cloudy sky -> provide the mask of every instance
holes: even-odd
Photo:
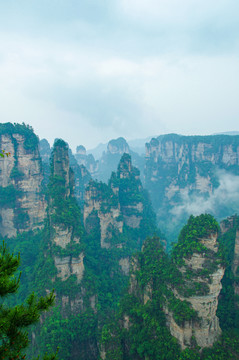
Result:
[[[74,152],[76,145],[82,144],[89,148],[123,135],[126,139],[140,138],[172,132],[184,134],[208,134],[219,132],[239,130],[239,0],[233,0],[6,0],[0,0],[0,122],[24,122],[31,125],[40,138],[47,138],[51,143],[56,136],[68,141]]]

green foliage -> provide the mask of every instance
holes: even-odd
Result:
[[[67,196],[67,190],[65,186],[65,179],[57,175],[51,175],[48,187],[49,191],[48,195],[51,200],[51,209],[55,209],[54,210],[51,215],[51,220],[52,224],[60,225],[66,227],[74,227],[74,235],[80,237],[83,233],[81,222],[81,212],[79,207],[75,198],[71,196]]]
[[[14,215],[14,225],[16,229],[26,229],[29,225],[30,218],[27,212],[22,209],[23,208],[17,207],[19,208],[15,208]]]
[[[16,162],[15,165],[12,170],[10,176],[10,178],[15,180],[16,181],[20,180],[22,179],[24,175],[18,168]]]
[[[1,150],[3,151],[0,151],[0,157],[4,158],[6,155],[7,157],[11,155],[10,152],[5,152],[5,150]]]
[[[105,214],[105,213],[109,212],[112,208],[117,208],[118,206],[118,199],[117,197],[112,190],[111,187],[106,184],[102,182],[98,182],[93,180],[90,180],[88,187],[87,186],[86,191],[90,189],[91,191],[91,199],[94,200],[99,201],[101,205],[100,206],[100,211]]]
[[[5,134],[9,135],[12,137],[13,134],[19,134],[23,136],[24,138],[24,146],[25,150],[30,151],[34,151],[38,145],[38,137],[34,134],[33,129],[32,127],[23,123],[21,124],[3,123],[5,124],[0,124],[0,135]]]
[[[219,340],[214,345],[212,348],[207,348],[202,351],[201,359],[206,360],[238,360],[239,358],[239,334],[233,330],[229,330],[224,332]]]
[[[188,214],[184,208],[180,208],[180,214],[173,216],[172,210],[181,205],[183,201],[183,197],[182,190],[188,191],[188,201],[197,201],[198,195],[201,201],[210,196],[210,190],[204,194],[196,189],[196,182],[198,175],[210,180],[210,185],[214,191],[219,185],[220,175],[217,169],[224,169],[229,173],[239,175],[239,168],[237,164],[233,165],[227,164],[222,161],[223,155],[227,147],[236,153],[239,143],[239,136],[233,136],[220,135],[210,136],[184,136],[173,134],[159,136],[157,139],[152,139],[147,146],[149,155],[146,159],[145,174],[145,186],[151,194],[152,202],[157,213],[159,226],[166,235],[169,241],[176,242],[180,230],[187,220]],[[214,215],[219,219],[230,215],[236,209],[233,205],[219,204],[214,211]],[[179,149],[183,150],[183,156],[180,155]],[[166,155],[170,155],[170,159],[165,159]],[[170,153],[167,149],[166,146],[170,146]]]
[[[225,259],[226,263],[226,267],[224,276],[222,280],[222,289],[220,293],[219,302],[218,304],[217,315],[219,318],[221,328],[226,331],[230,331],[231,329],[235,329],[239,330],[239,302],[235,293],[236,277],[232,270],[232,265],[234,260],[235,252],[235,245],[236,233],[239,228],[239,217],[234,215],[232,225],[230,228],[230,223],[228,229],[225,233],[221,235],[220,240],[220,244],[223,249]],[[226,226],[226,220],[225,223]]]
[[[17,292],[19,285],[20,277],[16,278],[14,275],[19,267],[20,262],[20,258],[18,255],[17,257],[10,253],[4,243],[0,248],[0,295],[1,299],[0,312],[0,355],[1,359],[25,359],[25,354],[24,352],[29,343],[27,329],[30,325],[39,322],[40,314],[48,309],[54,303],[54,295],[52,291],[48,296],[37,298],[33,292],[27,299],[25,305],[22,304],[11,307],[7,306],[3,301],[9,295]]]
[[[205,246],[199,241],[203,238],[206,238],[211,235],[219,232],[219,226],[215,219],[214,219],[212,215],[206,214],[202,214],[202,215],[195,217],[191,215],[188,221],[187,225],[185,225],[180,233],[179,237],[178,242],[174,247],[172,253],[172,257],[175,262],[179,265],[184,265],[183,258],[188,258],[194,253],[208,253],[209,251],[206,246]]]
[[[145,239],[142,252],[137,255],[133,261],[134,277],[131,293],[124,296],[120,302],[120,306],[118,311],[119,317],[118,323],[124,323],[129,316],[127,332],[123,327],[115,327],[115,321],[110,325],[108,332],[104,329],[102,336],[102,342],[107,351],[106,359],[110,359],[112,352],[116,352],[121,355],[119,359],[167,359],[179,359],[180,349],[175,338],[172,337],[169,330],[166,325],[166,321],[164,311],[164,306],[167,306],[173,313],[175,320],[179,325],[183,325],[185,321],[197,319],[197,314],[186,301],[181,301],[175,297],[171,288],[175,283],[180,282],[180,273],[170,259],[165,253],[158,237]],[[145,296],[149,299],[146,303],[142,300]]]
[[[60,345],[59,350],[59,359],[69,360],[72,359],[72,354],[77,357],[78,360],[92,358],[97,358],[92,356],[90,347],[96,347],[95,341],[95,335],[97,323],[95,314],[91,311],[67,316],[63,316],[62,309],[58,306],[51,311],[51,316],[47,317],[40,331],[41,342],[40,347],[41,350],[47,349],[48,352],[55,352],[58,346]]]
[[[0,206],[3,207],[11,207],[11,208],[15,207],[16,201],[16,199],[19,194],[19,193],[15,188],[13,185],[11,185],[4,187],[0,187]]]

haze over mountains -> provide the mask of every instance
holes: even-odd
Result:
[[[132,162],[140,171],[141,181],[150,194],[154,208],[157,214],[158,223],[162,231],[170,238],[176,240],[179,230],[190,214],[198,215],[204,212],[211,212],[219,221],[233,213],[237,212],[237,204],[239,199],[238,178],[239,173],[237,169],[238,159],[238,136],[236,131],[228,134],[220,134],[208,136],[185,136],[173,134],[164,135],[154,138],[140,139],[128,142],[123,138],[113,139],[107,144],[101,144],[90,152],[85,149],[82,145],[77,147],[77,151],[74,155],[79,165],[83,165],[93,178],[107,183],[112,171],[116,171],[121,156],[125,153],[131,154]],[[165,212],[167,208],[166,218],[170,217],[170,222],[165,222]]]
[[[238,212],[239,176],[239,135],[185,136],[173,134],[163,135],[151,139],[146,143],[144,156],[132,150],[124,138],[111,139],[99,160],[87,152],[83,145],[79,145],[74,154],[63,139],[56,139],[52,149],[46,139],[40,141],[30,126],[7,123],[0,125],[0,146],[11,153],[11,157],[0,159],[0,233],[12,251],[22,253],[22,285],[14,304],[23,301],[32,290],[42,296],[54,287],[56,294],[56,305],[40,324],[31,330],[32,344],[27,355],[29,359],[48,350],[54,352],[59,345],[59,359],[68,360],[212,360],[238,359],[239,332],[239,217],[233,213]],[[224,218],[219,227],[217,221]]]

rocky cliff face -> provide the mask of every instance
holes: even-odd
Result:
[[[73,173],[70,167],[68,148],[67,144],[62,140],[57,140],[54,145],[52,157],[50,184],[49,183],[50,191],[48,214],[48,218],[51,237],[51,244],[56,247],[54,258],[54,263],[57,269],[57,277],[64,281],[65,281],[72,275],[76,275],[78,284],[82,280],[84,272],[84,262],[83,264],[84,254],[80,251],[81,237],[81,222],[79,210],[74,199],[74,178]],[[75,219],[71,217],[76,217]]]
[[[130,155],[132,160],[133,165],[139,169],[142,174],[144,169],[144,157],[135,152],[131,150],[128,144],[124,138],[120,137],[121,138],[111,140],[107,145],[106,151],[103,151],[102,155],[97,162],[97,168],[95,172],[91,174],[93,178],[107,183],[110,178],[112,171],[114,172],[117,171],[117,167],[122,156],[125,153]],[[81,157],[88,156],[88,157],[91,155],[80,155]],[[86,168],[90,171],[88,166],[86,163]]]
[[[76,198],[79,205],[80,205],[81,209],[83,209],[85,196],[85,191],[91,178],[91,174],[83,164],[79,165],[79,162],[77,162],[75,157],[72,153],[70,149],[69,150],[69,154],[70,166],[72,169],[74,173],[74,179],[75,183],[74,190],[74,194]]]
[[[50,169],[50,163],[51,149],[50,145],[46,139],[42,139],[39,143],[39,147],[40,155],[42,160],[43,174],[43,183],[44,187],[47,187],[48,181],[49,183]]]
[[[213,264],[216,259],[210,261],[204,254],[198,254],[194,253],[189,259],[185,260],[186,266],[179,269],[185,277],[188,268],[195,274],[191,282],[197,282],[202,287],[208,287],[206,294],[186,297],[179,294],[175,288],[174,292],[175,296],[182,301],[186,300],[190,303],[192,307],[198,314],[199,320],[195,321],[187,321],[181,326],[176,323],[172,314],[165,306],[165,311],[169,328],[172,335],[177,338],[182,348],[189,347],[191,346],[193,337],[201,348],[212,346],[221,333],[218,317],[216,315],[219,294],[222,288],[221,281],[224,274],[224,268],[219,265],[216,268],[207,278],[199,274],[201,273]],[[217,245],[217,235],[212,234],[212,235],[205,239],[201,239],[202,243],[216,255],[218,250]]]
[[[100,240],[102,248],[109,248],[112,237],[114,232],[122,233],[123,227],[123,222],[120,217],[120,205],[118,200],[114,193],[109,189],[107,185],[102,183],[98,183],[91,181],[86,191],[85,197],[84,214],[84,223],[86,224],[87,219],[95,210],[97,213],[97,215],[100,221]],[[122,246],[119,243],[118,246]]]
[[[20,232],[41,227],[45,216],[46,203],[42,191],[42,184],[43,178],[42,165],[38,148],[38,139],[31,128],[27,126],[18,124],[14,125],[8,123],[0,125],[0,147],[11,153],[11,157],[0,159],[0,178],[1,200],[1,206],[0,213],[1,217],[0,230],[1,235],[11,237],[16,235],[18,231]]]
[[[108,143],[107,150],[110,154],[118,154],[122,156],[125,153],[129,154],[130,152],[129,146],[124,138],[121,137],[115,140],[112,140]]]
[[[154,207],[157,211],[159,219],[162,219],[162,230],[164,230],[164,212],[167,211],[174,222],[176,217],[182,216],[186,217],[191,214],[187,212],[187,204],[197,203],[198,197],[207,199],[220,184],[220,169],[238,175],[239,171],[239,136],[228,136],[224,135],[206,136],[182,136],[174,134],[170,134],[153,138],[146,146],[145,185],[150,192]],[[215,216],[221,217],[230,216],[227,213],[228,209],[223,209],[217,207]],[[191,206],[190,211],[195,211],[195,207]],[[205,210],[212,212],[211,208]]]
[[[148,234],[158,233],[154,214],[151,208],[151,204],[143,190],[139,175],[139,170],[132,166],[130,154],[124,154],[120,160],[117,172],[112,174],[108,185],[94,181],[90,182],[85,194],[84,217],[84,221],[87,232],[92,232],[91,226],[88,230],[88,224],[91,218],[95,218],[99,219],[100,233],[100,240],[101,248],[112,249],[121,249],[122,253],[119,255],[118,260],[121,270],[125,275],[129,275],[130,259],[132,252],[141,247],[142,243]]]
[[[101,246],[109,248],[114,243],[116,244],[112,246],[123,247],[123,242],[116,243],[116,238],[121,239],[123,238],[117,235],[122,234],[124,226],[134,229],[139,229],[142,220],[145,215],[144,212],[145,208],[143,191],[138,170],[132,166],[131,158],[128,154],[124,154],[121,159],[118,168],[117,173],[113,173],[108,186],[105,184],[92,181],[87,188],[85,197],[84,216],[85,224],[87,219],[93,211],[96,211],[100,220],[101,236]]]
[[[87,170],[93,178],[96,178],[98,173],[99,167],[99,162],[95,160],[94,156],[91,154],[86,155],[86,150],[84,146],[82,145],[79,146],[77,146],[75,155],[74,156],[77,161],[78,165],[83,165]]]
[[[130,281],[128,292],[122,302],[120,321],[120,326],[123,330],[124,336],[119,341],[117,352],[122,347],[127,355],[129,349],[134,348],[132,359],[150,359],[159,358],[168,352],[169,347],[177,359],[177,352],[187,348],[191,350],[198,345],[201,349],[212,346],[220,336],[221,332],[217,315],[219,293],[222,287],[221,282],[224,272],[223,262],[219,249],[218,236],[219,226],[213,217],[209,215],[202,215],[195,218],[191,216],[187,224],[180,233],[179,242],[175,245],[170,258],[164,251],[159,238],[155,237],[146,239],[141,252],[131,260]],[[108,355],[116,345],[114,339],[121,336],[113,331],[112,340],[107,343],[103,350]],[[177,338],[177,346],[174,338]]]
[[[182,348],[190,347],[194,339],[201,348],[212,346],[219,336],[221,332],[218,317],[216,316],[219,294],[222,288],[221,281],[223,277],[225,269],[222,264],[221,256],[218,252],[219,245],[218,240],[218,228],[213,218],[208,215],[202,215],[198,218],[190,217],[189,221],[180,234],[179,242],[174,250],[173,254],[176,255],[175,261],[182,275],[183,283],[183,287],[181,286],[172,288],[174,294],[176,298],[182,301],[187,301],[191,306],[191,308],[197,312],[197,319],[186,321],[180,325],[176,323],[173,313],[165,305],[165,311],[169,328],[172,335],[177,338]],[[183,255],[179,261],[179,252]],[[206,226],[208,228],[205,232]]]
[[[41,139],[39,143],[39,147],[40,155],[42,159],[42,162],[45,163],[49,164],[50,160],[51,152],[51,148],[49,142],[45,139]]]
[[[229,266],[231,267],[232,275],[229,274],[228,277],[231,278],[233,277],[233,282],[235,294],[237,297],[239,294],[239,219],[237,215],[234,215],[221,222],[220,225],[222,236],[225,236],[226,240],[226,247],[229,248],[228,254],[228,258]],[[236,299],[236,302],[238,305],[239,308],[239,303]]]

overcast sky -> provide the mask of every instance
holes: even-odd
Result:
[[[24,122],[31,125],[40,138],[47,138],[51,143],[56,137],[65,139],[75,151],[76,145],[82,144],[88,148],[94,147],[99,143],[121,136],[127,139],[140,138],[174,132],[184,134],[209,134],[218,132],[239,130],[239,0],[6,0],[0,0],[0,122]]]

